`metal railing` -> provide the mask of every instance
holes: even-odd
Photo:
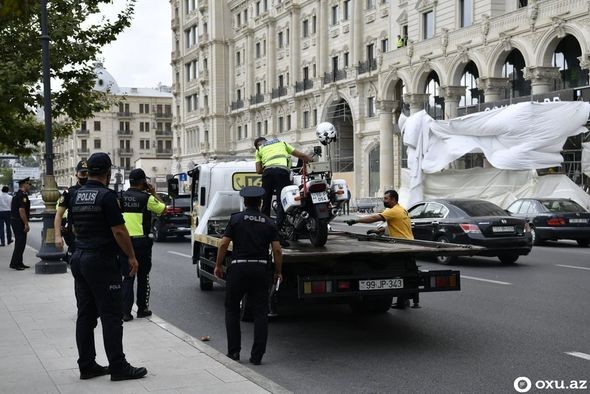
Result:
[[[264,102],[264,95],[262,94],[259,94],[251,96],[250,101],[251,104],[259,104],[263,102]]]
[[[303,79],[305,80],[296,82],[295,87],[295,91],[298,92],[299,92],[314,88],[313,87],[313,80],[309,79]]]
[[[235,100],[237,101],[233,101],[230,105],[232,111],[235,110],[240,109],[244,107],[244,101],[242,100]]]
[[[283,86],[276,88],[272,89],[271,96],[273,99],[281,97],[287,95],[287,88],[284,86]]]
[[[377,63],[376,59],[369,59],[363,62],[359,62],[358,67],[357,65],[358,75],[363,74],[377,69]]]
[[[342,69],[338,69],[331,72],[326,72],[324,75],[324,83],[326,84],[343,80],[347,78],[347,74],[346,70]]]

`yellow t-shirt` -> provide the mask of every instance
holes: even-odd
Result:
[[[411,220],[407,212],[403,207],[398,204],[397,203],[394,207],[385,209],[380,215],[386,220],[388,228],[389,236],[394,237],[408,239],[414,239],[411,226]]]
[[[290,167],[290,161],[291,155],[294,150],[294,148],[290,145],[277,139],[273,139],[263,143],[256,152],[255,159],[256,162],[260,162],[264,168],[275,167],[284,168],[288,170]]]

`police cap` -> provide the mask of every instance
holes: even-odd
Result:
[[[30,177],[28,177],[17,181],[18,184],[20,185],[27,182],[30,182]]]
[[[102,152],[98,152],[91,155],[88,159],[87,163],[89,172],[94,172],[98,173],[102,172],[111,168],[112,164],[110,157],[106,153]]]
[[[263,188],[261,187],[253,186],[249,186],[241,189],[239,193],[241,197],[248,198],[261,198],[264,196],[265,192]]]
[[[129,175],[129,180],[132,181],[137,181],[147,179],[149,179],[149,177],[147,177],[143,169],[139,168],[136,168],[131,171]]]
[[[88,165],[86,160],[80,160],[76,166],[76,172],[87,172],[88,170]]]

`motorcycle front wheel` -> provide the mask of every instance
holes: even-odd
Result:
[[[313,246],[320,247],[325,245],[327,241],[328,235],[328,225],[327,221],[318,220],[318,219],[314,217],[310,217],[308,220],[308,228],[310,241]]]

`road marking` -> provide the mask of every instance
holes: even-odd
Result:
[[[568,355],[584,359],[590,361],[590,354],[583,353],[579,352],[565,352],[565,354],[569,354]]]
[[[192,256],[185,254],[173,251],[168,251],[168,253],[176,255],[183,257],[190,258],[192,258]]]
[[[588,267],[573,266],[569,265],[563,265],[557,264],[556,266],[568,268],[578,269],[585,270],[590,270],[590,268]]]
[[[464,279],[468,279],[485,282],[497,284],[506,285],[512,285],[512,283],[499,281],[486,279],[462,275],[461,274],[461,278]]]
[[[28,245],[25,246],[34,252],[36,253],[40,252],[36,249]]]

